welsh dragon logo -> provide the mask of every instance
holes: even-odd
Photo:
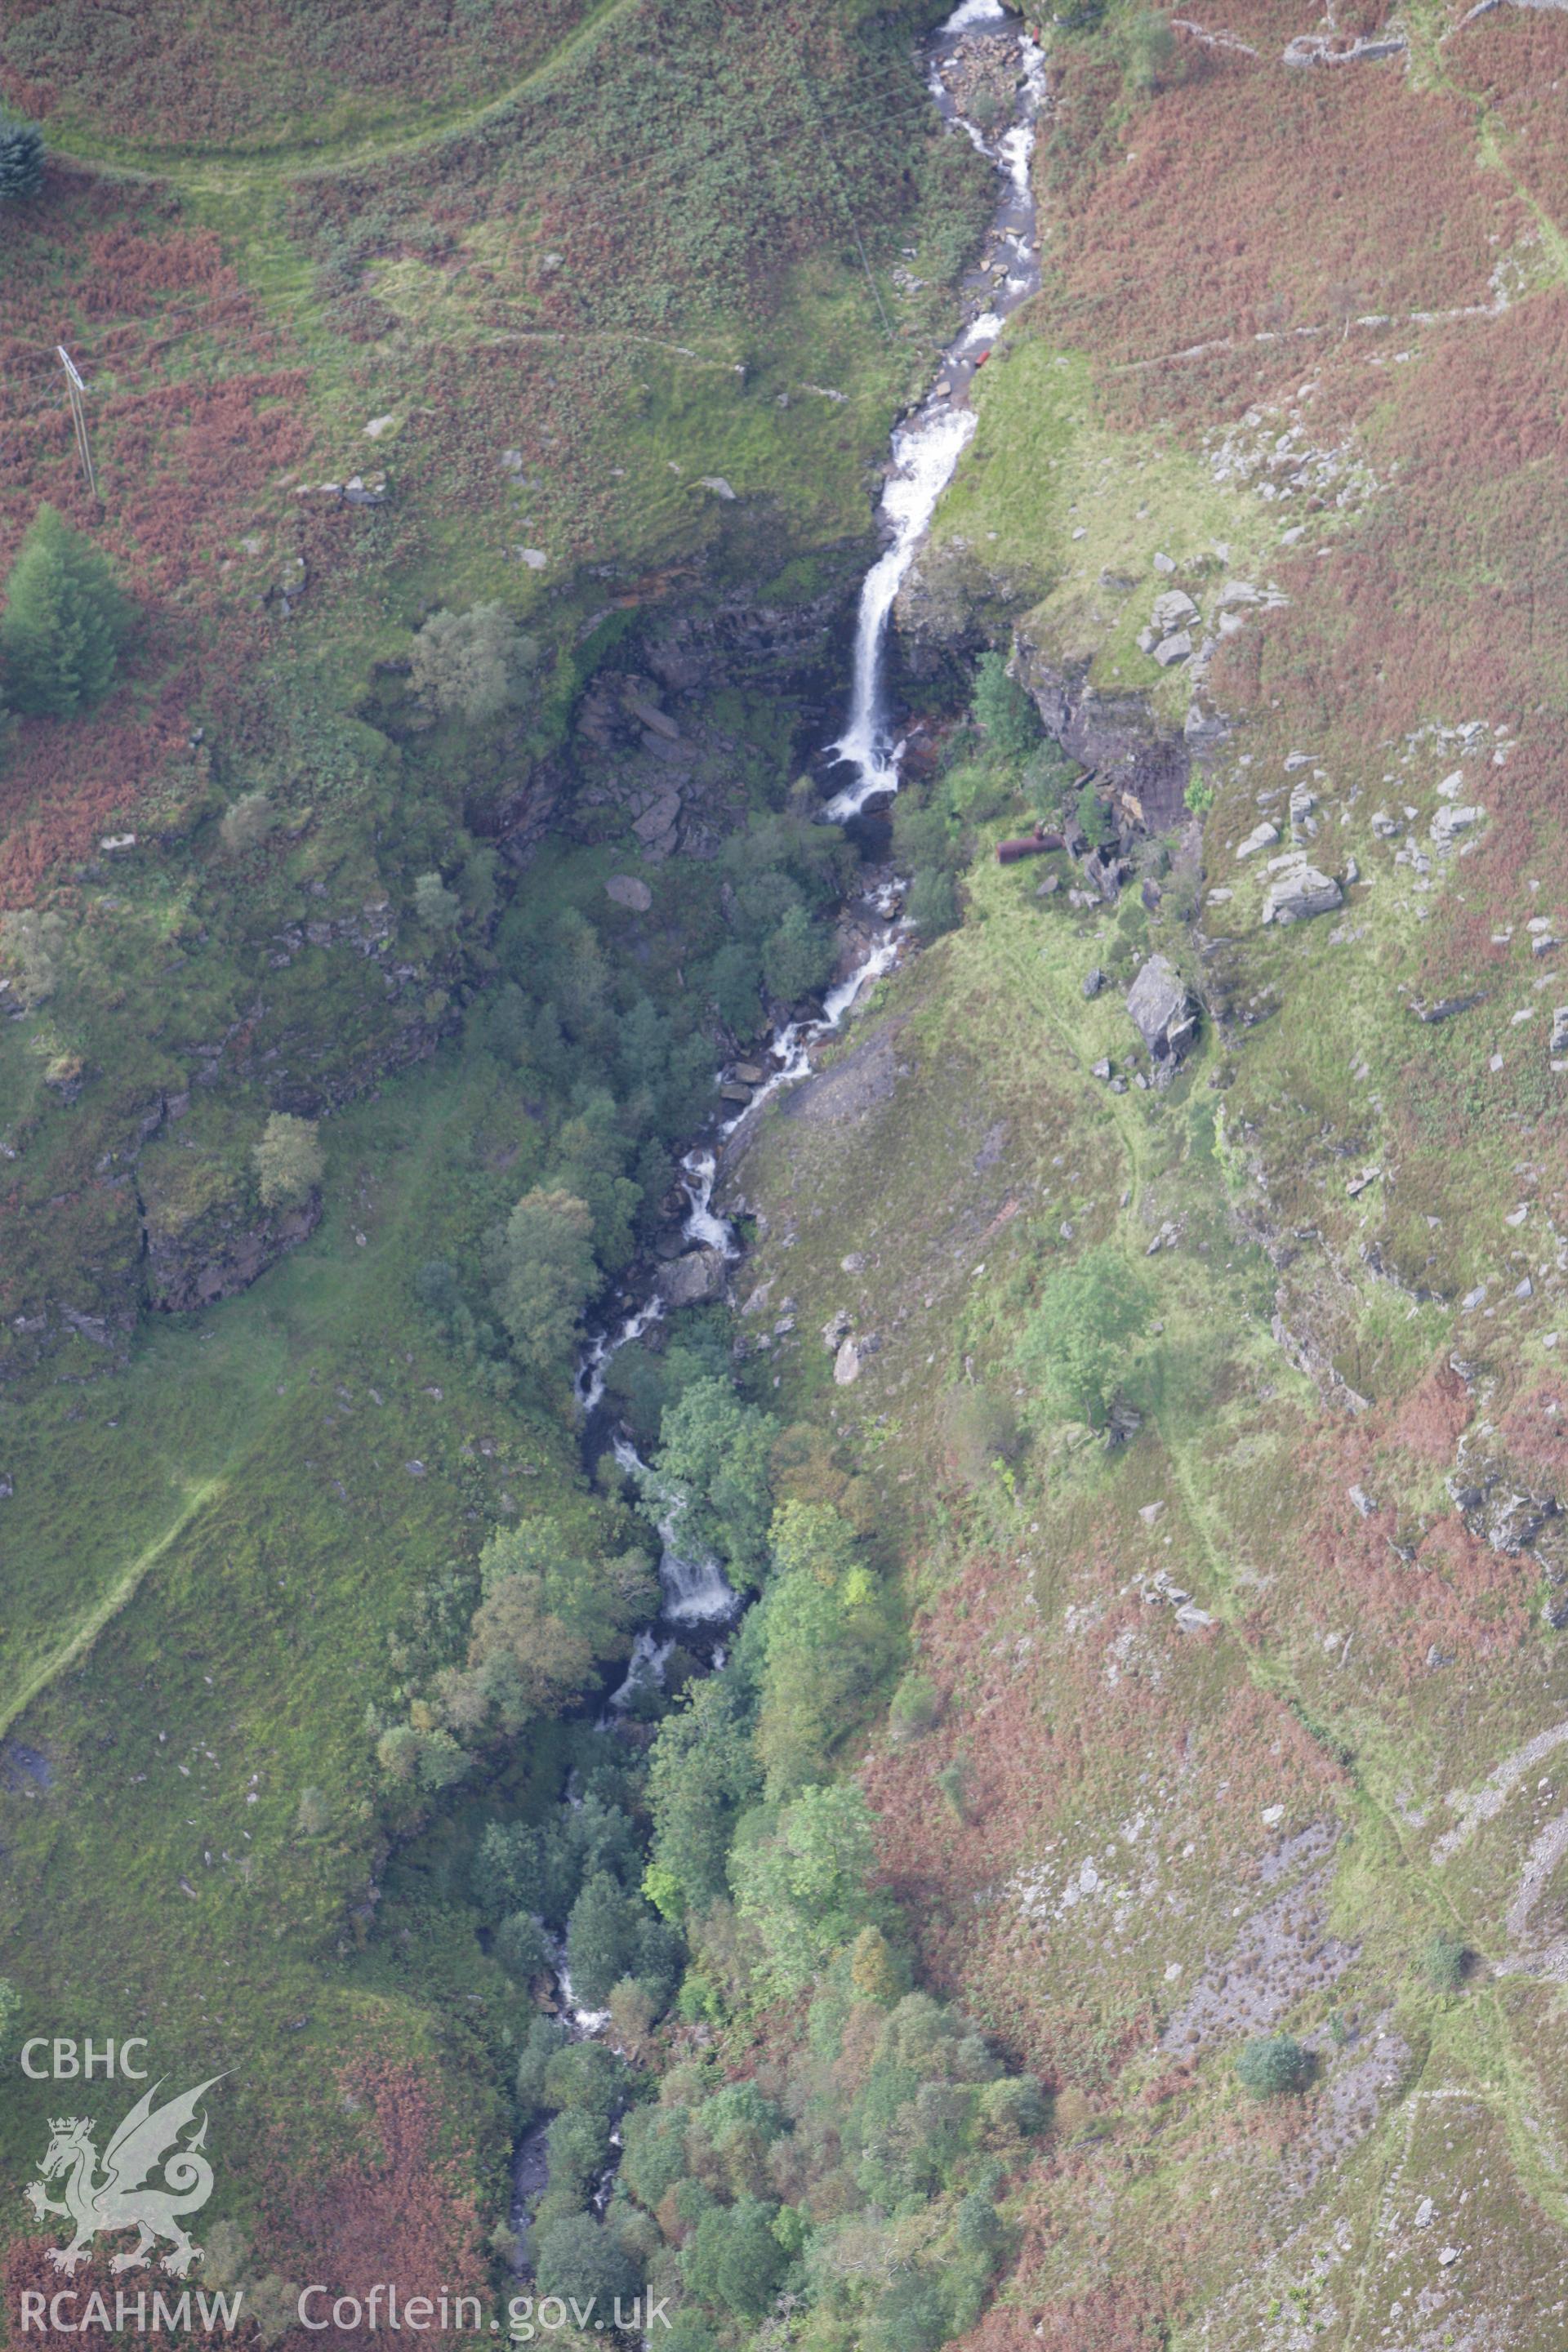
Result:
[[[49,2213],[65,2217],[75,2225],[70,2243],[48,2249],[47,2259],[68,2276],[88,2255],[95,2236],[136,2230],[138,2242],[112,2258],[110,2269],[117,2273],[147,2263],[160,2240],[171,2241],[160,2268],[181,2278],[203,2254],[183,2226],[182,2217],[200,2210],[211,2194],[215,2176],[203,2150],[208,2126],[205,2113],[194,2136],[182,2146],[178,2137],[195,2118],[201,2098],[222,2076],[210,2079],[153,2109],[160,2084],[153,2084],[127,2114],[105,2147],[100,2173],[91,2118],[51,2118],[49,2145],[38,2168],[42,2179],[29,2183],[23,2194],[38,2220]],[[64,2176],[63,2200],[50,2199],[44,2185]]]

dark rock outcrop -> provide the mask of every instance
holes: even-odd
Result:
[[[704,1246],[660,1265],[656,1279],[657,1291],[668,1307],[675,1308],[710,1302],[722,1296],[727,1277],[727,1261],[721,1250]]]
[[[1089,683],[1089,662],[1064,662],[1020,637],[1017,644],[1017,674],[1036,703],[1047,733],[1081,765],[1097,771],[1100,787],[1113,809],[1152,835],[1167,832],[1182,821],[1195,748],[1184,733],[1177,736],[1163,726],[1139,694],[1103,696]]]
[[[247,1219],[237,1209],[211,1212],[184,1232],[167,1233],[147,1221],[145,1270],[147,1305],[161,1312],[189,1312],[245,1289],[280,1257],[305,1239],[320,1221],[323,1206],[319,1193],[299,1207]]]

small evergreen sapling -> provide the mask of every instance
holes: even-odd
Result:
[[[36,124],[13,115],[0,106],[0,202],[28,200],[37,194],[41,187],[46,151],[42,133]]]

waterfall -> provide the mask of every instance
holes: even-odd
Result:
[[[689,1202],[689,1212],[682,1224],[682,1235],[692,1244],[717,1248],[728,1258],[739,1255],[730,1224],[712,1212],[710,1202],[717,1174],[717,1155],[712,1150],[699,1148],[687,1154],[681,1163],[683,1186]]]
[[[1004,176],[1007,187],[992,227],[994,238],[1013,250],[1002,285],[984,285],[984,306],[946,351],[937,384],[920,408],[892,433],[890,471],[879,509],[888,544],[864,581],[858,606],[849,707],[843,732],[828,749],[834,761],[854,769],[854,779],[826,803],[825,816],[844,823],[877,797],[894,795],[900,786],[899,748],[890,740],[886,688],[886,646],[894,605],[944,490],[978,423],[966,396],[975,371],[994,348],[1009,313],[1038,288],[1038,263],[1033,260],[1035,217],[1029,178],[1037,115],[1044,93],[1044,55],[1027,36],[1018,37],[1022,69],[1016,119],[995,142],[962,113],[948,90],[942,68],[965,34],[982,28],[1007,31],[1011,21],[1000,0],[963,0],[933,37],[929,87],[945,121],[962,130]]]
[[[966,391],[1012,310],[1038,287],[1028,168],[1043,89],[1044,56],[997,0],[963,0],[931,39],[930,88],[944,121],[966,132],[1006,182],[991,229],[995,247],[1011,254],[1004,283],[971,273],[971,323],[944,353],[936,391],[892,436],[892,468],[879,506],[889,541],[862,585],[846,730],[832,749],[856,779],[826,803],[824,814],[841,823],[875,795],[897,793],[901,744],[890,740],[883,659],[893,605],[943,490],[977,425]],[[789,1020],[777,1029],[766,1052],[774,1066],[743,1108],[716,1125],[714,1145],[695,1147],[681,1161],[680,1181],[689,1205],[680,1229],[687,1244],[740,1255],[732,1229],[711,1207],[720,1146],[761,1103],[810,1074],[812,1048],[837,1031],[860,993],[895,964],[902,945],[901,884],[886,883],[865,901],[877,930],[857,965],[826,994],[819,1015]],[[602,1723],[623,1716],[643,1688],[658,1685],[684,1627],[713,1672],[722,1669],[727,1650],[710,1633],[731,1622],[744,1605],[713,1558],[688,1559],[674,1540],[686,1502],[663,1487],[624,1433],[611,1438],[615,1457],[658,1513],[660,1606],[657,1619],[637,1634],[623,1681],[605,1704]],[[963,117],[948,90],[941,69],[971,33],[1017,39],[1021,68],[1014,122],[996,141]],[[577,1391],[584,1413],[592,1414],[604,1399],[605,1369],[617,1349],[638,1339],[663,1314],[662,1301],[654,1294],[590,1341],[578,1370]],[[530,2274],[529,2218],[548,2184],[546,2126],[535,2125],[515,2150],[511,2219],[519,2235],[518,2276]],[[553,1973],[569,2032],[577,2039],[605,2033],[610,2013],[584,2009],[574,1995],[563,1948],[552,1938]],[[613,2159],[593,2192],[594,2211],[604,2215],[619,2156],[619,2130],[612,2135]]]
[[[718,1562],[709,1556],[694,1561],[676,1548],[676,1529],[687,1506],[685,1498],[664,1486],[625,1436],[618,1434],[612,1441],[616,1461],[659,1510],[657,1524],[662,1546],[659,1571],[662,1620],[679,1626],[723,1622],[738,1613],[742,1600],[727,1581]]]
[[[882,496],[881,512],[891,530],[891,541],[863,583],[858,616],[850,707],[844,732],[831,748],[838,760],[855,768],[857,780],[828,801],[824,814],[837,823],[854,815],[873,794],[897,792],[898,772],[887,730],[883,677],[886,638],[893,604],[933,515],[935,507],[977,425],[973,411],[953,409],[943,401],[922,413],[913,424],[897,429],[892,441],[893,470]]]

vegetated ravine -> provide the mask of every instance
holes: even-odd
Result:
[[[1005,261],[972,268],[963,282],[970,320],[943,352],[924,401],[900,419],[891,436],[891,466],[879,504],[886,543],[859,593],[846,725],[824,754],[831,772],[853,772],[824,803],[824,820],[843,824],[897,794],[904,744],[895,737],[887,686],[887,646],[896,599],[976,422],[968,392],[1014,310],[1039,289],[1040,270],[1030,166],[1044,86],[1045,55],[1000,0],[963,0],[927,43],[927,86],[946,125],[969,138],[995,166],[1005,183],[984,247]],[[819,1013],[792,1016],[778,1027],[759,1058],[766,1073],[742,1108],[719,1121],[683,1158],[680,1180],[688,1202],[680,1234],[687,1246],[740,1255],[732,1228],[710,1206],[721,1155],[731,1137],[773,1095],[810,1075],[815,1049],[837,1031],[860,994],[895,964],[905,940],[900,883],[875,877],[858,902],[869,940],[849,971],[827,992]],[[743,1605],[713,1558],[689,1558],[679,1546],[680,1499],[671,1496],[660,1517],[659,1611],[636,1638],[626,1676],[604,1705],[605,1720],[628,1707],[640,1688],[658,1683],[678,1640],[714,1672],[724,1664],[726,1635]],[[590,1453],[612,1448],[622,1467],[647,1489],[649,1473],[625,1432],[603,1424],[605,1369],[617,1349],[637,1341],[667,1311],[661,1291],[650,1284],[646,1297],[590,1339],[576,1382]],[[965,110],[966,68],[984,47],[1010,47],[1016,60],[1013,111],[1005,124],[984,124]],[[520,2276],[529,2272],[527,2217],[549,2183],[544,2124],[534,2124],[513,2151],[511,2220]],[[575,2001],[563,1958],[554,1971],[561,2014],[577,2039],[601,2034],[610,2020]],[[606,2207],[619,2152],[616,2153],[593,2198],[596,2213]]]

